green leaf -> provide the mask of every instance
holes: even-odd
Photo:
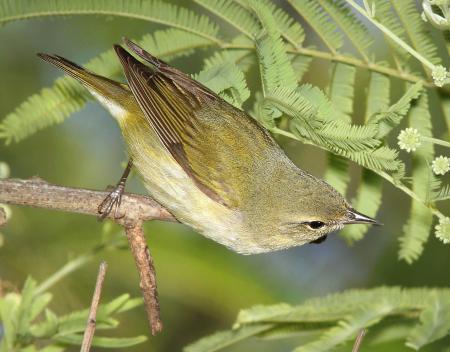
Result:
[[[57,333],[58,329],[59,320],[55,313],[48,309],[45,309],[45,320],[32,325],[29,330],[32,335],[37,338],[50,337]]]
[[[385,316],[392,312],[393,308],[391,305],[384,302],[382,297],[380,297],[381,302],[375,302],[368,306],[359,308],[357,309],[343,320],[339,322],[337,326],[330,329],[320,336],[318,340],[299,347],[293,350],[295,352],[327,352],[340,345],[349,341],[353,341],[361,329],[377,324]]]
[[[35,292],[37,285],[36,281],[30,277],[28,277],[25,282],[21,294],[21,301],[19,306],[17,310],[17,334],[21,335],[25,335],[28,331],[32,316],[33,312],[33,305],[35,296]]]
[[[268,330],[273,326],[269,324],[256,324],[247,326],[234,330],[226,331],[222,331],[201,339],[190,345],[186,346],[183,350],[185,352],[211,352],[216,351],[240,341]]]
[[[440,64],[441,60],[438,54],[438,50],[437,46],[432,38],[429,28],[430,28],[428,24],[422,20],[420,13],[417,9],[414,2],[407,0],[398,0],[390,2],[400,21],[400,23],[404,28],[406,36],[410,39],[413,47],[422,55],[434,64]]]
[[[374,124],[378,124],[379,131],[378,136],[380,138],[384,137],[395,127],[400,123],[402,119],[408,112],[411,106],[411,102],[419,97],[422,91],[422,82],[417,82],[409,88],[405,94],[394,104],[385,111],[375,115],[367,122]]]
[[[33,321],[47,306],[50,302],[52,298],[52,294],[50,293],[44,293],[35,296],[30,310],[30,321]]]
[[[283,316],[292,312],[294,308],[290,305],[285,303],[278,303],[273,305],[259,305],[246,309],[240,311],[238,315],[237,319],[234,325],[235,328],[239,328],[241,325],[245,324],[261,322],[268,322],[278,316]]]
[[[255,62],[255,58],[254,51],[247,49],[236,49],[233,50],[216,51],[210,56],[204,60],[204,64],[203,69],[207,69],[209,68],[218,66],[223,64],[232,63],[236,64],[243,72],[247,72],[250,68]],[[243,36],[237,36],[232,40],[232,45],[244,46],[251,46],[255,45],[253,41]]]
[[[228,0],[193,0],[197,3],[228,23],[239,31],[243,33],[248,37],[253,39],[255,35],[259,32],[261,27],[258,21],[250,12],[245,10],[240,6],[232,1]]]
[[[296,82],[301,82],[304,75],[308,70],[312,61],[312,57],[303,55],[297,55],[291,60],[291,64],[296,77]]]
[[[241,311],[232,330],[220,332],[202,339],[187,347],[184,351],[191,352],[216,351],[253,336],[264,338],[270,337],[289,338],[296,337],[306,342],[295,351],[328,352],[341,345],[352,343],[360,330],[364,328],[370,328],[371,335],[375,334],[375,338],[371,340],[371,344],[381,344],[387,341],[397,341],[414,335],[420,343],[428,343],[449,336],[450,314],[450,289],[443,289],[384,287],[378,287],[372,289],[350,290],[310,299],[299,305],[295,306],[282,303],[264,306],[260,305]],[[411,331],[412,322],[420,320],[422,322]],[[405,325],[410,328],[405,331]],[[399,326],[402,329],[392,329]]]
[[[370,170],[365,169],[362,172],[361,184],[357,191],[356,197],[351,203],[353,207],[362,213],[370,217],[375,217],[381,204],[382,192],[382,181],[380,177]],[[343,237],[350,243],[361,240],[370,227],[369,225],[357,224],[359,225],[346,226],[339,234]]]
[[[408,221],[404,227],[403,234],[399,239],[400,245],[399,258],[406,261],[407,263],[411,263],[419,257],[423,250],[424,245],[428,239],[433,220],[433,216],[430,209],[417,201],[413,200]],[[432,160],[434,156],[434,151],[433,144],[428,143],[421,146],[413,155],[412,189],[421,199],[428,199],[430,191],[429,186],[433,178],[427,160]],[[423,137],[432,137],[432,131],[431,118],[428,103],[428,94],[423,94],[416,105],[411,108],[409,115],[409,121],[410,125],[418,129]]]
[[[258,0],[258,2],[263,4],[267,8],[268,8],[275,20],[277,26],[280,33],[292,46],[297,47],[301,46],[305,38],[305,34],[303,29],[301,25],[295,20],[285,11],[270,0]],[[239,4],[246,9],[251,10],[251,6],[254,0],[233,0]]]
[[[140,336],[125,338],[120,338],[102,337],[94,336],[92,342],[92,346],[96,347],[109,348],[122,348],[131,347],[142,343],[147,340],[147,336],[140,335]],[[76,345],[78,346],[82,344],[83,335],[73,334],[71,335],[56,336],[55,340],[59,342],[71,345]]]
[[[431,193],[430,200],[430,201],[434,202],[447,200],[450,199],[450,185],[445,185],[445,186]]]
[[[256,1],[251,1],[252,7],[260,20],[264,30],[256,40],[257,51],[262,79],[263,87],[263,92],[269,94],[276,88],[280,87],[284,87],[289,90],[294,90],[297,86],[297,82],[295,78],[294,72],[287,54],[285,45],[281,38],[279,29],[269,7],[265,6],[261,3]]]
[[[3,327],[3,335],[0,341],[0,352],[7,352],[12,350],[15,343],[15,339],[18,329],[18,317],[17,313],[21,302],[21,296],[15,293],[9,293],[5,296],[0,298],[0,319],[2,323]]]
[[[244,74],[234,63],[230,62],[213,67],[210,67],[201,71],[198,75],[194,76],[195,79],[199,81],[218,94],[230,92],[233,98],[229,102],[239,108],[241,108],[243,103],[250,97],[250,92],[247,86]]]
[[[391,1],[381,0],[370,0],[374,3],[376,11],[375,12],[375,16],[376,20],[383,24],[390,30],[398,37],[405,42],[408,42],[406,35],[405,29],[401,22],[400,22],[391,5]],[[392,41],[389,37],[385,35],[385,39],[386,39],[392,51],[396,61],[397,65],[405,69],[402,67],[411,57],[404,49],[400,47]]]
[[[349,7],[345,6],[345,1],[341,0],[318,0],[319,3],[345,34],[353,45],[363,57],[367,61],[369,61],[367,49],[372,45],[372,37],[366,28],[356,17]]]
[[[355,67],[344,64],[338,63],[333,66],[333,71],[330,85],[328,89],[328,95],[333,106],[333,114],[328,118],[335,120],[340,120],[349,123],[352,121],[354,94],[355,77],[356,71]]]
[[[310,25],[320,38],[333,53],[337,51],[343,45],[343,38],[342,33],[337,30],[337,26],[330,18],[329,14],[321,7],[317,0],[288,0],[288,1],[302,18]]]
[[[436,292],[430,298],[420,315],[420,323],[411,330],[407,340],[406,345],[417,350],[426,345],[442,338],[448,335],[450,328],[450,302],[444,299]]]
[[[333,71],[331,83],[328,90],[328,94],[330,98],[333,107],[333,111],[329,119],[335,120],[339,120],[344,122],[351,123],[352,119],[355,77],[356,70],[354,67],[347,65],[338,63],[333,66]],[[333,186],[336,190],[342,194],[346,194],[347,186],[350,180],[350,175],[348,171],[348,161],[332,154],[328,154],[328,166],[324,178],[327,182]]]
[[[356,196],[351,203],[355,209],[366,215],[374,218],[381,204],[382,192],[382,188],[383,184],[380,177],[368,170],[363,170],[361,177],[361,184],[356,192]],[[390,100],[390,81],[388,77],[374,72],[370,76],[370,80],[367,94],[365,118],[365,123],[375,114],[388,109]],[[350,243],[361,240],[370,227],[369,225],[358,225],[346,226],[339,234],[343,237]]]
[[[5,139],[6,144],[19,141],[42,129],[63,121],[72,114],[82,108],[91,97],[81,85],[71,77],[66,76],[56,80],[52,87],[43,89],[37,94],[31,96],[11,113],[7,115],[0,125],[0,138]],[[165,60],[170,60],[193,52],[193,49],[208,46],[213,42],[193,34],[173,29],[155,32],[152,36],[146,35],[139,42],[144,48],[153,54]],[[88,62],[85,66],[89,70],[113,79],[121,76],[122,68],[113,50],[109,50]]]
[[[124,17],[152,22],[170,26],[188,32],[195,34],[216,42],[220,41],[217,37],[219,29],[217,25],[211,21],[208,17],[199,15],[192,11],[163,1],[155,0],[144,0],[136,2],[132,2],[125,0],[91,1],[86,2],[81,0],[64,1],[42,0],[37,1],[19,0],[3,0],[0,9],[0,24],[26,19],[53,16],[82,15],[100,15]]]

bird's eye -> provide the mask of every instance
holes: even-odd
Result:
[[[324,222],[318,221],[312,221],[308,223],[309,227],[313,229],[317,229],[322,228],[325,224]]]

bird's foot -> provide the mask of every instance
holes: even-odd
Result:
[[[111,191],[98,207],[98,212],[100,216],[98,219],[103,220],[107,217],[112,213],[114,213],[114,219],[120,219],[125,215],[119,215],[119,210],[123,194],[125,189],[124,184],[119,183],[118,185],[114,187]],[[111,185],[107,188],[111,190]]]

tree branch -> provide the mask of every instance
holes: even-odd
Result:
[[[115,219],[113,213],[107,217],[124,227],[131,250],[133,254],[140,278],[140,285],[152,333],[154,335],[163,329],[160,317],[159,305],[156,282],[156,275],[151,255],[147,246],[143,230],[143,222],[149,220],[177,221],[166,209],[150,198],[142,195],[124,193],[120,207],[121,218]],[[7,179],[0,180],[0,203],[29,206],[63,211],[98,216],[97,207],[109,193],[84,189],[63,187],[50,184],[39,178],[34,178],[29,180]],[[0,224],[3,218],[0,210]]]
[[[136,265],[140,276],[140,287],[142,292],[152,334],[155,335],[162,330],[163,325],[160,316],[160,309],[157,290],[155,268],[154,270],[153,260],[146,242],[143,230],[142,223],[137,223],[132,226],[125,227],[125,230],[129,244],[134,256]]]

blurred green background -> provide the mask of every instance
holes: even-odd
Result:
[[[432,237],[423,256],[411,266],[397,260],[397,241],[409,208],[409,199],[390,185],[385,185],[383,207],[377,218],[386,226],[373,228],[363,240],[350,247],[335,233],[320,245],[309,245],[281,252],[244,257],[202,237],[183,225],[156,222],[145,225],[148,242],[155,259],[165,332],[128,351],[179,351],[184,345],[212,332],[230,327],[239,309],[258,304],[284,301],[293,304],[306,298],[349,288],[368,288],[380,285],[425,286],[448,286],[450,282],[447,270],[450,250]],[[60,54],[80,64],[108,49],[123,36],[134,38],[163,27],[139,21],[98,17],[73,17],[12,23],[0,29],[0,119],[31,95],[62,74],[35,56],[38,51]],[[6,147],[0,144],[0,159],[11,165],[12,177],[25,178],[37,175],[52,183],[69,186],[102,189],[118,180],[126,157],[118,126],[99,105],[92,102],[64,123],[40,132],[20,143]],[[28,274],[41,281],[53,273],[72,257],[87,251],[99,243],[103,225],[92,217],[35,209],[13,207],[13,218],[2,230],[5,242],[0,249],[0,278],[20,287]],[[89,306],[99,262],[106,259],[109,266],[102,299],[107,300],[127,291],[136,297],[140,295],[137,273],[129,250],[100,253],[95,260],[54,286],[52,308],[61,314]],[[326,166],[324,152],[281,138],[280,143],[297,165],[317,176],[323,175]],[[131,336],[149,333],[143,306],[122,315],[118,336]],[[251,341],[232,347],[229,351],[280,351],[296,344],[293,338],[283,345],[278,341]],[[328,62],[315,60],[305,80],[323,87],[327,82]],[[198,72],[203,52],[174,62],[176,66],[189,73]],[[144,192],[138,178],[134,177],[128,185],[128,191]],[[371,349],[368,345],[364,350],[404,350],[401,344]],[[250,77],[249,86],[257,77],[255,71]],[[381,48],[378,57],[384,57]]]

